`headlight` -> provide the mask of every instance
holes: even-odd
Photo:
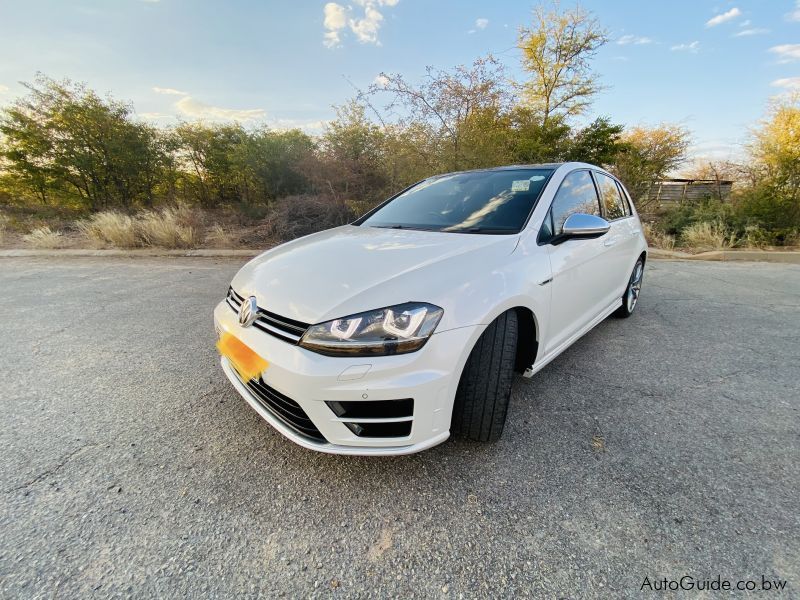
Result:
[[[410,302],[385,308],[357,314],[314,325],[307,330],[300,342],[300,346],[324,355],[335,356],[376,356],[402,354],[416,351],[422,347],[433,333],[443,313],[443,309],[434,305],[423,303]]]

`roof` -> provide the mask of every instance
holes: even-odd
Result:
[[[431,176],[434,177],[441,177],[446,175],[450,175],[466,173],[491,172],[498,171],[504,171],[524,169],[533,169],[537,168],[556,169],[568,163],[564,162],[556,162],[552,163],[526,164],[509,165],[471,169],[442,173]],[[577,165],[579,164],[583,165],[583,163],[573,163]],[[594,167],[599,169],[601,167]]]
[[[731,184],[734,182],[731,180],[719,179],[700,179],[678,178],[664,178],[657,180],[657,183],[674,183],[697,184],[712,184],[716,185],[721,184]]]

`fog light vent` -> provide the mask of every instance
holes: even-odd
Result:
[[[336,416],[357,436],[378,438],[405,437],[410,435],[413,418],[413,399],[400,399],[398,400],[364,401],[327,401],[326,403]]]

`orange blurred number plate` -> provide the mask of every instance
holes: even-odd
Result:
[[[245,381],[258,377],[268,367],[268,362],[232,334],[226,332],[222,334],[217,343],[217,347],[221,355],[227,358]]]

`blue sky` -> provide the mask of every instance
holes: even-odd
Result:
[[[353,95],[351,84],[366,88],[381,71],[398,72],[413,80],[422,77],[425,66],[451,67],[492,51],[507,67],[510,76],[521,76],[515,44],[518,27],[529,23],[534,2],[451,0],[355,0],[330,3],[305,0],[301,2],[173,0],[0,0],[0,105],[23,93],[18,81],[30,81],[36,72],[83,81],[96,89],[133,102],[140,116],[165,125],[184,119],[237,119],[244,123],[265,122],[276,127],[300,126],[314,132],[333,115],[332,107]],[[670,2],[585,0],[582,5],[596,14],[613,40],[602,49],[593,64],[608,89],[600,94],[586,118],[604,115],[624,124],[682,123],[694,133],[694,155],[721,158],[735,156],[749,129],[763,114],[771,97],[800,87],[800,0],[674,0]]]

